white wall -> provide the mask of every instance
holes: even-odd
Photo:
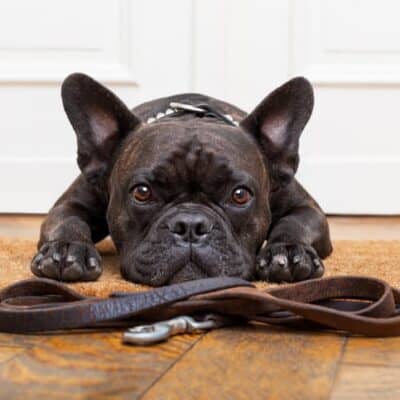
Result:
[[[400,191],[398,183],[400,170],[400,136],[397,113],[400,96],[400,26],[397,21],[400,3],[394,0],[168,0],[58,0],[5,0],[0,3],[0,181],[1,185],[0,212],[45,212],[78,172],[75,163],[75,137],[63,112],[59,93],[61,80],[72,71],[83,71],[107,84],[131,106],[152,98],[185,91],[204,92],[235,103],[249,111],[273,88],[293,76],[301,74],[312,80],[316,90],[316,108],[302,140],[300,179],[329,213],[380,214],[400,213]]]

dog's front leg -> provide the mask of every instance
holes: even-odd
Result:
[[[303,280],[322,276],[324,272],[324,266],[321,259],[327,257],[332,251],[327,220],[322,211],[315,205],[306,205],[293,208],[290,212],[276,221],[271,227],[266,246],[261,249],[257,258],[257,274],[259,279],[266,280],[273,282],[290,282]]]
[[[66,78],[62,86],[62,96],[64,108],[78,138],[78,164],[82,174],[56,203],[49,213],[41,228],[41,237],[38,245],[39,251],[32,261],[32,270],[34,274],[60,280],[71,281],[97,279],[101,273],[100,257],[93,244],[108,234],[106,212],[108,203],[107,180],[113,164],[114,155],[121,141],[142,122],[110,91],[86,75],[75,73]]]
[[[109,234],[105,217],[106,201],[81,175],[62,196],[51,209],[41,227],[41,232],[37,253],[32,260],[31,269],[35,275],[64,281],[85,281],[98,279],[102,271],[101,259],[93,243]]]
[[[324,214],[316,203],[294,178],[299,164],[299,142],[300,136],[312,112],[314,101],[312,85],[306,79],[299,77],[291,80],[274,91],[261,102],[247,117],[242,120],[240,125],[255,137],[264,153],[269,174],[270,192],[270,206],[272,217],[272,222],[267,239],[267,245],[261,248],[258,258],[258,274],[259,278],[277,282],[302,280],[323,275],[324,268],[320,258],[326,257],[331,251],[328,225]]]

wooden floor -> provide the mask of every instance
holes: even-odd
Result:
[[[121,345],[121,331],[86,333],[79,332],[49,335],[14,335],[0,334],[0,399],[131,399],[386,399],[400,399],[400,338],[373,339],[325,333],[312,333],[261,326],[247,326],[221,329],[201,335],[178,336],[166,343],[151,347],[138,348]],[[330,221],[333,239],[383,240],[400,239],[400,217],[380,218],[354,218],[332,217]],[[37,236],[41,218],[33,216],[0,216],[0,236],[32,238]]]

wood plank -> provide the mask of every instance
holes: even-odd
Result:
[[[333,240],[397,240],[400,236],[400,216],[329,216],[328,219]],[[38,239],[40,225],[44,218],[43,215],[5,214],[0,214],[0,236],[34,239]]]
[[[38,239],[40,226],[44,218],[44,215],[35,215],[13,214],[0,214],[0,236],[21,238],[30,239]]]
[[[331,397],[336,400],[343,399],[395,399],[400,398],[400,338],[377,338],[351,337],[348,340]]]
[[[345,340],[344,337],[322,333],[313,334],[296,331],[291,331],[263,326],[233,327],[208,333],[146,393],[143,399],[250,399],[324,399],[328,397]]]
[[[20,346],[9,349],[9,358],[0,364],[0,399],[21,398],[25,400],[41,398],[62,399],[102,398],[118,398],[118,393],[129,391],[131,400],[136,398],[150,386],[184,353],[198,340],[201,336],[190,335],[178,336],[167,342],[153,347],[135,347],[121,344],[121,332],[104,332],[102,333],[75,333],[67,334],[31,336],[25,335],[8,335],[10,343],[25,347],[24,352]],[[7,335],[3,335],[3,343],[5,340]]]
[[[26,349],[31,347],[34,345],[39,345],[45,342],[48,336],[46,335],[33,334],[29,335],[17,334],[19,335],[13,335],[4,333],[0,333],[0,353],[2,348],[21,348]]]
[[[343,359],[343,363],[348,364],[352,364],[376,366],[400,367],[400,337],[386,338],[375,338],[353,337],[349,339]],[[399,382],[400,380],[400,369],[399,371]]]
[[[362,400],[366,399],[371,400],[392,400],[400,398],[400,369],[393,367],[380,367],[366,366],[347,364],[343,364],[339,370],[337,379],[333,389],[331,400]]]
[[[24,348],[12,347],[0,347],[0,364],[13,358],[25,351],[25,349]]]
[[[400,237],[400,216],[348,216],[330,216],[328,219],[331,235],[334,240],[398,240]]]

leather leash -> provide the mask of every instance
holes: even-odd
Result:
[[[105,299],[83,296],[62,283],[42,278],[28,279],[14,284],[0,291],[0,331],[14,333],[44,332],[69,329],[130,326],[145,322],[156,322],[157,327],[166,319],[184,315],[203,316],[209,313],[213,313],[216,324],[204,324],[205,328],[217,327],[229,323],[257,322],[278,325],[290,325],[303,328],[339,330],[354,334],[383,337],[400,335],[400,291],[381,280],[366,277],[344,276],[316,279],[269,289],[257,289],[249,282],[236,278],[223,277],[202,279],[158,288],[148,291],[129,293],[116,293]],[[190,331],[196,328],[192,319],[184,320],[180,318],[181,329],[176,332]]]

